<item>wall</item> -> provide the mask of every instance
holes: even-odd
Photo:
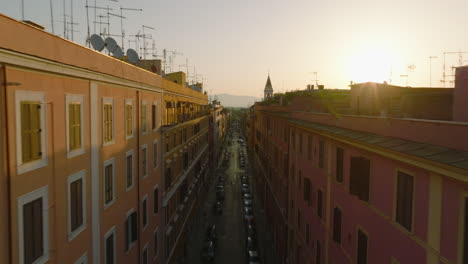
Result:
[[[468,98],[468,66],[463,66],[465,67],[460,67],[456,69],[455,76],[455,87],[454,98],[453,111],[454,121],[468,122],[468,112],[466,106],[466,98]]]

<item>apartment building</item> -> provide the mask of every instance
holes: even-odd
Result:
[[[204,105],[196,102],[200,100],[195,100],[179,95],[169,94],[164,96],[165,112],[165,122],[162,128],[162,164],[164,173],[163,186],[163,196],[162,205],[164,209],[165,229],[164,228],[165,263],[186,263],[187,239],[188,229],[194,213],[203,199],[209,178],[209,140],[208,136],[209,108],[206,100]],[[165,81],[166,85],[178,83],[185,83],[185,73],[179,72],[171,75],[172,81]]]
[[[254,150],[254,164],[256,171],[257,190],[271,225],[278,254],[283,263],[443,263],[463,264],[468,262],[468,146],[467,142],[468,128],[466,109],[457,96],[467,94],[468,67],[457,68],[456,87],[448,90],[416,91],[401,90],[401,95],[393,93],[391,101],[395,104],[402,103],[404,107],[390,107],[388,98],[376,96],[385,93],[380,86],[372,83],[358,85],[359,92],[352,91],[316,90],[292,92],[285,96],[277,95],[251,108],[248,123],[249,146]],[[411,99],[422,109],[435,102],[445,109],[438,109],[431,112],[419,113],[404,99],[405,93],[411,93]],[[365,112],[362,103],[358,114],[355,103],[367,96]],[[310,104],[297,105],[301,101]]]
[[[208,117],[201,113],[208,103],[206,94],[166,79],[156,74],[68,41],[22,22],[0,15],[0,32],[6,37],[0,39],[1,112],[0,119],[0,263],[71,263],[75,264],[102,263],[166,263],[164,251],[168,230],[165,216],[183,204],[178,201],[168,208],[171,198],[182,193],[175,185],[184,174],[183,149],[193,148],[190,166],[202,166],[204,142],[202,127],[207,127]],[[187,128],[186,144],[172,145],[167,151],[165,137],[182,128]],[[174,105],[186,105],[184,114],[190,117],[181,119],[175,113],[182,108]],[[168,183],[161,172],[173,167]],[[185,183],[189,187],[193,179],[188,177]],[[198,185],[191,187],[193,192],[198,192]],[[166,161],[174,159],[174,165]]]
[[[210,113],[210,133],[209,133],[211,160],[212,160],[211,165],[213,169],[218,163],[218,159],[222,145],[223,145],[226,134],[228,131],[229,122],[230,118],[230,114],[229,110],[223,107],[219,101],[213,100],[211,104]]]

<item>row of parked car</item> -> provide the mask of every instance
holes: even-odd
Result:
[[[211,225],[206,228],[205,240],[203,244],[203,247],[201,255],[202,260],[206,263],[211,263],[214,261],[215,255],[215,251],[217,247],[217,234],[216,227],[215,225]]]
[[[260,258],[258,253],[256,224],[255,217],[253,211],[253,196],[250,190],[250,185],[249,178],[246,173],[240,177],[241,181],[241,187],[243,210],[243,215],[245,227],[246,235],[246,263],[253,264],[257,264],[261,263]]]
[[[239,163],[241,168],[245,168],[246,164],[246,162],[244,152],[241,148],[239,151]]]

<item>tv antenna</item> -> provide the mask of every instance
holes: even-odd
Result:
[[[108,36],[111,36],[110,25],[110,17],[112,16],[117,17],[123,19],[124,19],[126,18],[120,15],[111,13],[108,10],[107,14],[108,24]],[[113,36],[117,36],[121,37],[121,35],[114,35],[116,34],[112,35]]]
[[[146,59],[147,51],[147,46],[146,39],[152,39],[152,35],[150,34],[145,34],[145,29],[155,30],[155,28],[149,26],[143,25],[142,26],[142,30],[143,34],[140,36],[143,40],[143,58]]]
[[[451,75],[447,75],[446,72],[447,67],[446,66],[446,56],[449,55],[454,55],[452,54],[458,55],[458,62],[459,66],[462,66],[464,60],[463,59],[463,54],[464,54],[468,53],[468,52],[457,51],[459,52],[444,52],[443,55],[443,74],[441,82],[443,83],[445,89],[447,81],[448,82],[453,84],[454,80],[447,80],[447,77],[453,77],[455,76],[453,72],[455,67],[453,66],[451,67],[452,71],[452,73]]]
[[[121,26],[121,35],[122,33],[121,39],[122,49],[124,49],[124,45],[125,33],[123,23],[123,11],[135,11],[142,12],[143,10],[144,9],[134,8],[128,8],[120,7]]]
[[[314,75],[314,79],[311,81],[315,82],[315,83],[318,89],[318,87],[319,83],[317,82],[319,82],[318,77],[318,72],[309,72],[309,73]]]
[[[184,64],[179,65],[179,70],[180,72],[180,67],[186,67],[187,80],[189,77],[189,67],[188,58],[186,58],[186,63]],[[187,82],[189,82],[188,79]]]
[[[168,71],[172,72],[173,68],[173,62],[175,59],[176,55],[182,55],[184,54],[176,51],[176,50],[174,51],[163,49],[164,66],[164,70],[166,73],[166,68],[167,70],[168,66],[170,67],[170,70]],[[168,56],[169,58],[169,66],[166,59],[167,58],[167,53],[171,54]]]

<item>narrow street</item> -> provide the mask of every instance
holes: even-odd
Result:
[[[189,234],[188,257],[189,263],[205,263],[230,264],[249,263],[247,260],[247,247],[246,242],[247,238],[246,229],[246,224],[244,220],[243,195],[241,189],[241,176],[247,176],[250,192],[253,196],[253,213],[255,221],[253,225],[257,235],[256,251],[258,252],[260,259],[260,263],[274,263],[274,253],[271,246],[271,242],[265,245],[265,241],[271,241],[265,229],[267,225],[263,216],[259,209],[259,205],[255,193],[254,181],[250,172],[250,165],[246,151],[245,144],[241,144],[239,140],[239,133],[238,129],[232,129],[231,136],[226,139],[226,144],[221,151],[218,165],[203,208],[196,214],[194,224]],[[202,256],[207,238],[207,228],[212,225],[216,225],[217,241],[215,244],[214,257],[214,261],[203,260]],[[220,178],[224,177],[224,190],[225,198],[222,204],[222,214],[217,214],[214,209],[217,201],[217,189],[222,182]],[[243,168],[240,163],[240,152],[243,152],[245,161]],[[261,229],[256,229],[257,225]],[[268,255],[264,254],[268,251]]]

